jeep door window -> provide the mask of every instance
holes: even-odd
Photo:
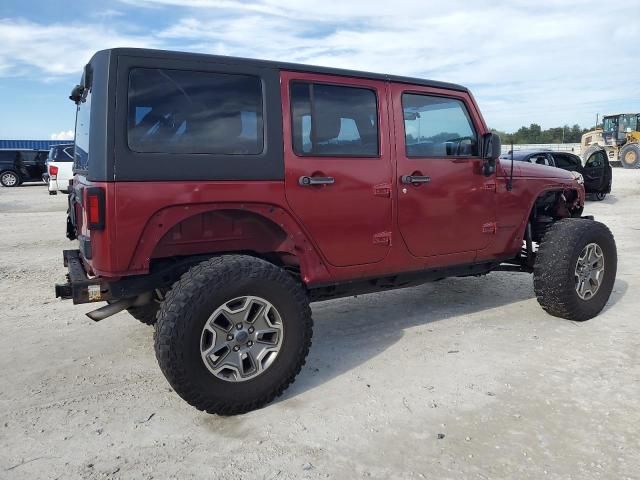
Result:
[[[407,157],[443,157],[450,156],[461,157],[478,155],[478,148],[477,135],[465,105],[461,100],[443,97],[406,93],[402,97],[405,133],[405,145]]]
[[[157,153],[247,155],[256,155],[263,152],[264,142],[262,81],[257,76],[180,70],[140,68],[133,68],[129,75],[128,108],[128,146],[134,152]]]
[[[353,87],[303,82],[292,82],[291,87],[291,105],[293,144],[294,152],[300,156],[365,157],[379,157],[377,100],[375,92],[369,89]]]

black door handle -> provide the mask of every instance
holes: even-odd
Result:
[[[404,184],[411,184],[430,183],[431,179],[431,178],[427,176],[415,175],[403,175],[401,178],[401,182]]]
[[[336,180],[332,177],[323,177],[305,176],[301,176],[298,182],[300,186],[304,186],[325,185],[334,184]]]

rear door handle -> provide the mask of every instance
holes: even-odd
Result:
[[[332,177],[323,177],[305,176],[301,176],[298,182],[300,186],[304,186],[325,185],[334,184],[336,180]]]
[[[413,175],[403,175],[401,178],[401,182],[404,184],[411,184],[430,183],[431,179],[429,176]]]

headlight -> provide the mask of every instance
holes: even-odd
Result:
[[[584,180],[583,175],[578,172],[573,171],[571,172],[570,172],[576,181],[579,185],[584,185]]]

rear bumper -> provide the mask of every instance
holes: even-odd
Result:
[[[56,298],[67,299],[72,299],[74,304],[78,304],[110,300],[111,297],[108,286],[99,278],[89,278],[85,270],[80,254],[80,250],[63,250],[63,263],[68,269],[67,278],[67,282],[62,284],[55,284],[55,290]]]

